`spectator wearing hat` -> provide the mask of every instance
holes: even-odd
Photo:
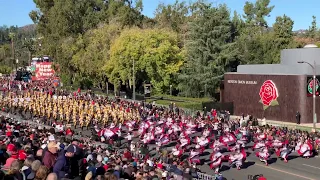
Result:
[[[25,150],[19,150],[18,153],[18,159],[21,161],[23,161],[27,159],[27,152],[26,154]]]
[[[72,144],[67,147],[66,151],[62,151],[59,155],[55,164],[54,163],[53,172],[57,174],[58,178],[59,179],[63,178],[67,178],[69,177],[71,172],[71,168],[70,161],[73,156],[74,158],[75,151],[76,153],[76,147]]]
[[[48,138],[48,141],[51,142],[56,142],[56,139],[54,135],[50,135]]]
[[[57,158],[57,154],[59,146],[54,142],[50,142],[47,147],[48,147],[48,148],[47,152],[46,150],[42,161],[45,166],[50,170],[52,169],[55,163]]]
[[[84,157],[84,153],[83,149],[79,146],[79,142],[77,141],[73,141],[72,144],[75,148],[76,150],[74,155],[71,159],[71,171],[70,178],[75,178],[79,176],[84,177],[86,174],[86,169],[84,165],[83,159]]]
[[[7,152],[10,157],[6,160],[6,164],[4,165],[4,169],[7,170],[9,169],[13,161],[18,159],[18,153],[15,145],[13,144],[9,144],[7,147]]]

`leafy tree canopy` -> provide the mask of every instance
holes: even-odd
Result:
[[[110,53],[110,60],[106,65],[107,75],[114,84],[118,84],[121,82],[124,84],[130,81],[130,87],[132,82],[133,73],[140,75],[141,81],[150,81],[157,92],[165,92],[172,82],[172,77],[179,71],[180,67],[183,63],[183,55],[181,50],[178,46],[177,34],[169,30],[163,29],[145,29],[133,28],[124,30],[111,46]]]

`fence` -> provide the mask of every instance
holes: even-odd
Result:
[[[215,180],[218,178],[215,176],[209,175],[204,173],[198,172],[197,173],[198,178],[193,178],[193,180]]]

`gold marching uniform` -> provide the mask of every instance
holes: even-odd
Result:
[[[140,121],[138,109],[127,109],[117,104],[111,104],[109,103],[101,104],[101,102],[94,103],[90,100],[76,99],[72,97],[60,96],[54,95],[52,96],[46,93],[34,92],[25,92],[21,95],[17,95],[14,93],[10,92],[6,95],[0,95],[0,104],[2,107],[17,108],[24,111],[25,114],[28,111],[33,115],[40,117],[46,117],[49,119],[64,121],[66,121],[67,124],[71,122],[76,127],[78,124],[81,128],[88,127],[92,124],[94,124],[93,121],[98,124],[106,125],[111,122],[115,124],[123,123],[127,120],[135,120]]]

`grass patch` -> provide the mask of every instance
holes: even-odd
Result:
[[[158,95],[154,95],[150,98],[145,101],[150,102],[151,102],[155,101],[157,105],[162,105],[166,106],[170,105],[171,102],[176,104],[178,107],[194,111],[198,111],[198,110],[202,111],[203,109],[203,103],[207,102],[211,102],[213,101],[212,99],[207,97],[201,98],[182,97],[180,96],[173,96],[162,94],[156,94]]]
[[[156,104],[160,105],[169,106],[171,102],[175,103],[178,107],[192,110],[196,111],[197,110],[202,110],[202,103],[198,102],[179,102],[168,100],[163,100],[151,99],[147,99],[147,102],[151,102],[155,101]]]

